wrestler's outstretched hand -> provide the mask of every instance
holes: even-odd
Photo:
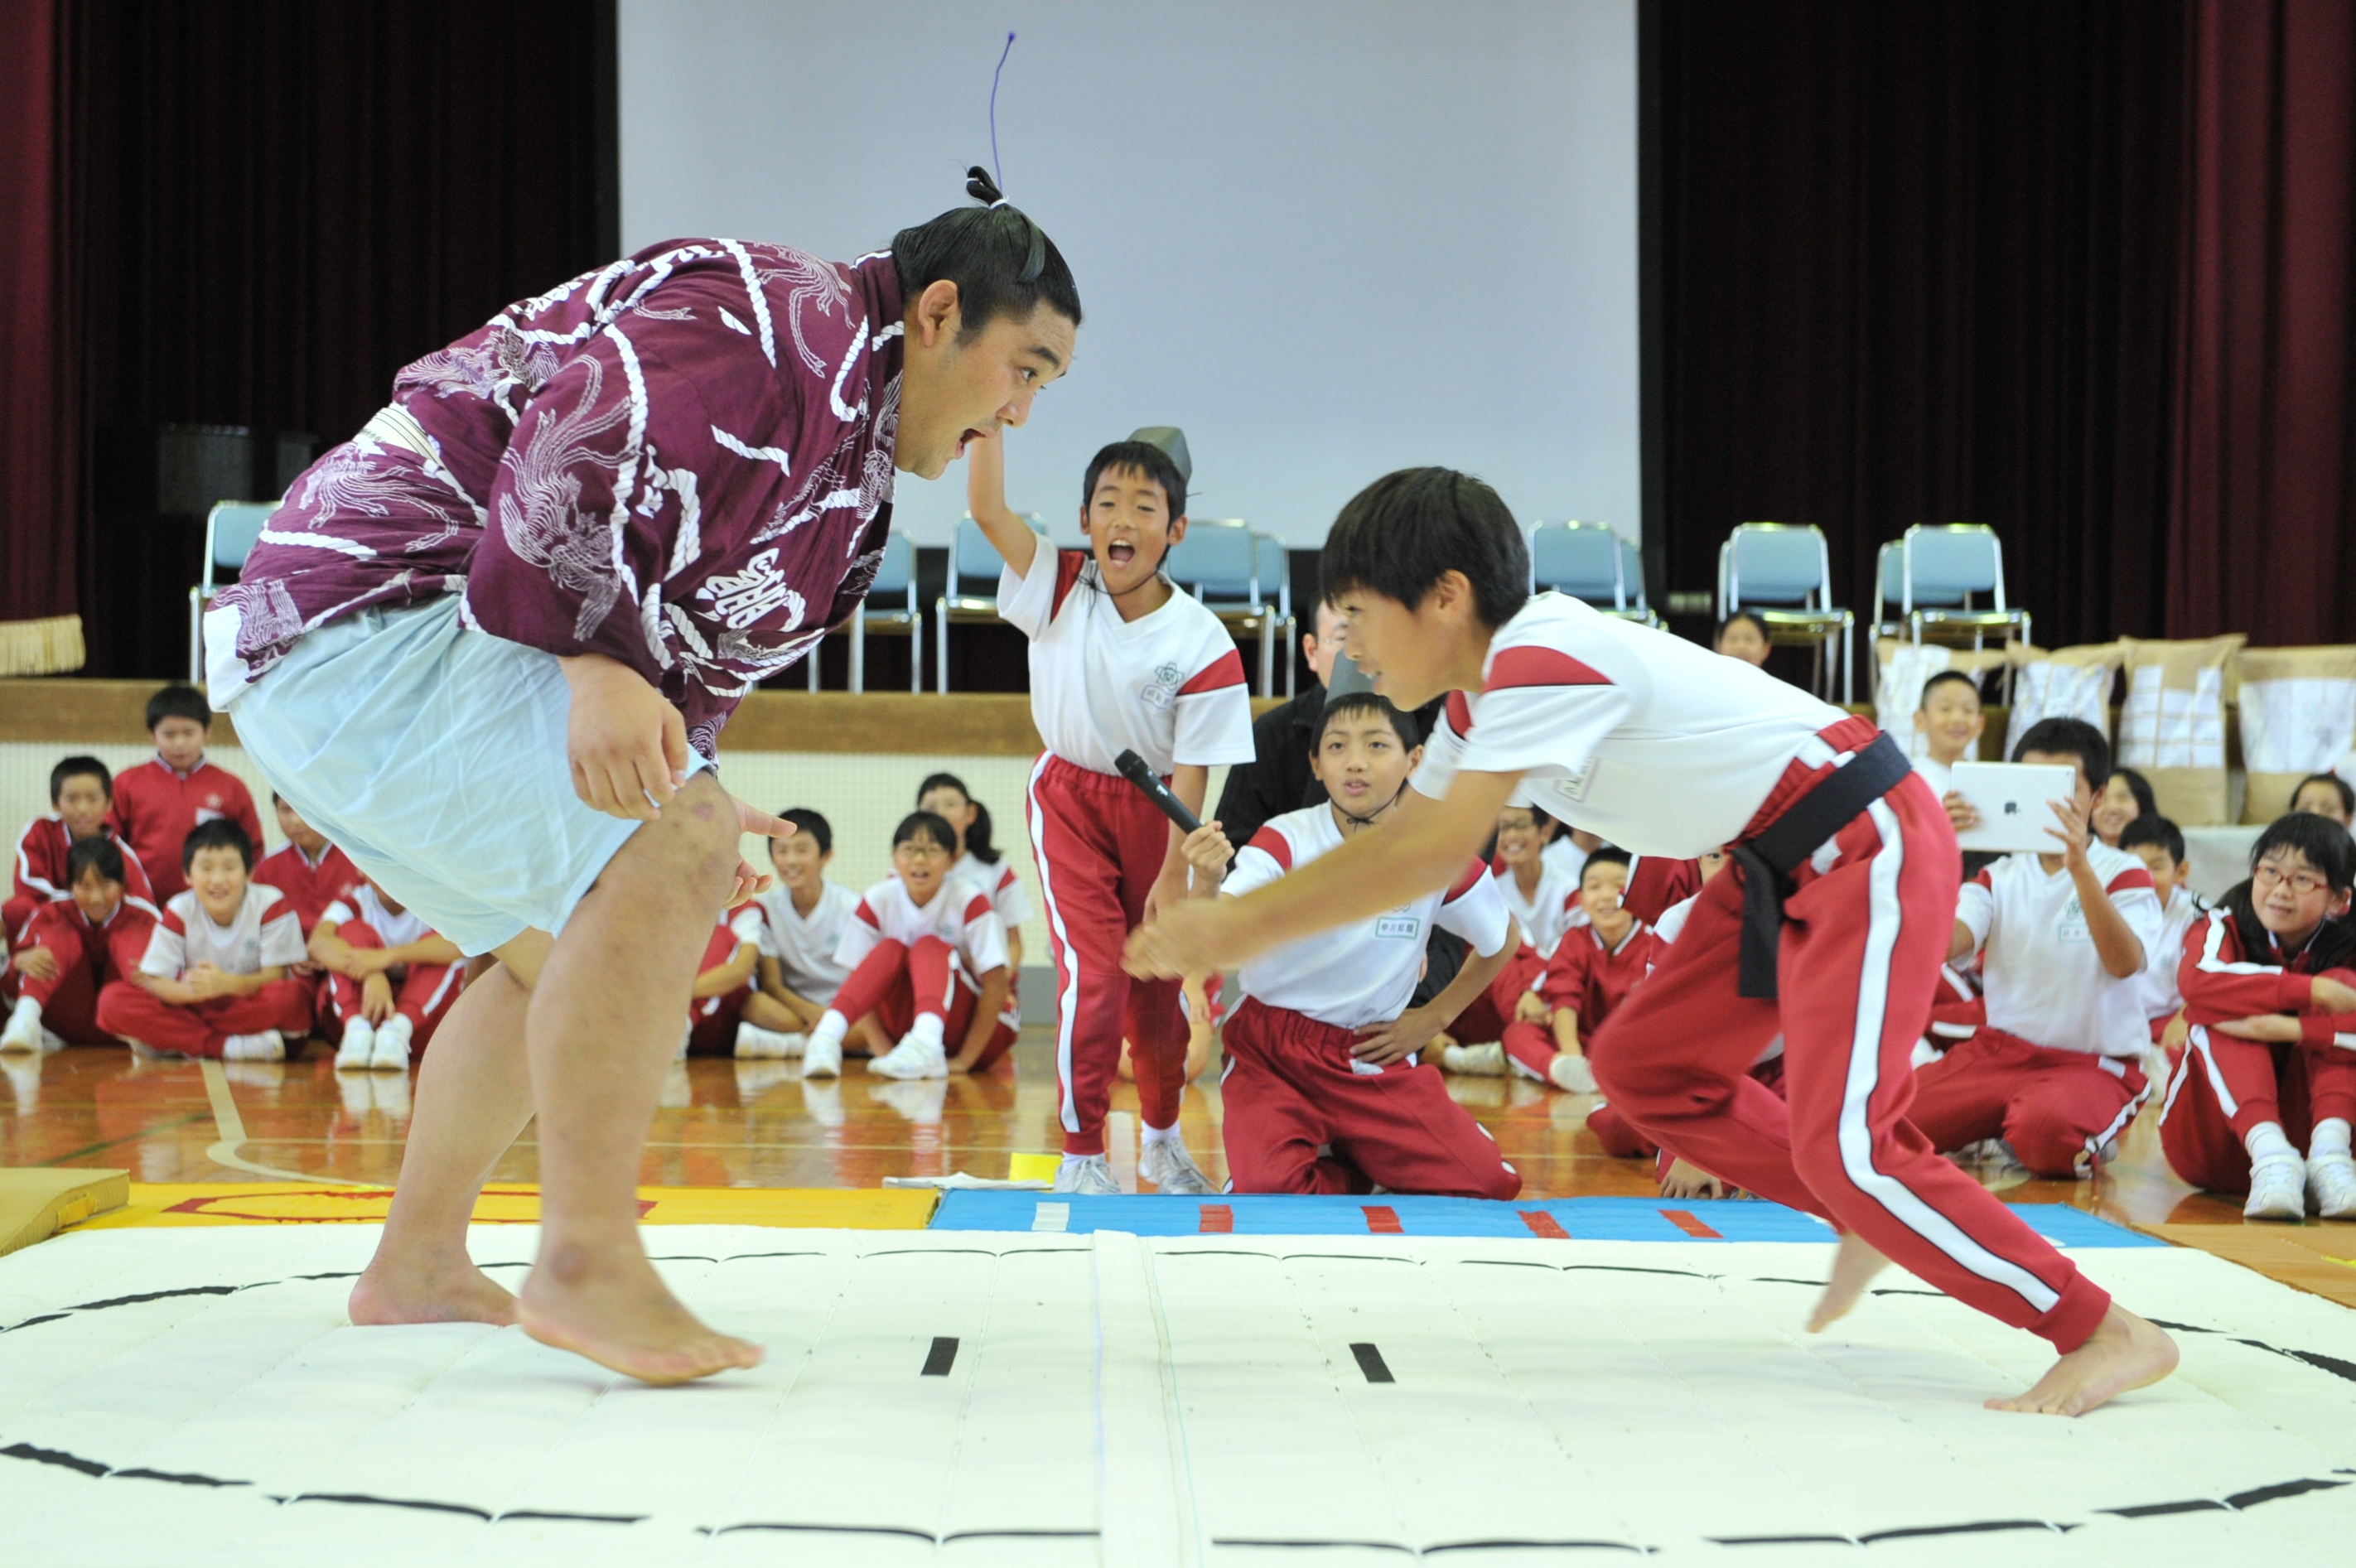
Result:
[[[566,746],[576,795],[594,810],[629,819],[650,822],[672,800],[688,777],[690,758],[683,720],[678,709],[633,669],[605,655],[590,654],[559,659],[572,694]]]
[[[760,835],[772,839],[788,837],[798,830],[794,824],[766,813],[732,795],[730,798],[737,813],[741,833]],[[735,884],[726,908],[733,910],[768,890],[775,880],[772,875],[759,871],[748,861],[740,858],[735,875]]]
[[[1229,966],[1241,956],[1231,938],[1232,912],[1219,904],[1199,899],[1160,905],[1151,923],[1133,930],[1125,947],[1124,966],[1130,975],[1141,978],[1181,978],[1191,974],[1209,974]]]

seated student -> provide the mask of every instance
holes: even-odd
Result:
[[[1950,961],[1980,952],[1987,1022],[1969,1039],[1916,1072],[1910,1121],[1943,1154],[1993,1137],[2006,1141],[2018,1161],[2040,1177],[2085,1177],[2123,1132],[2149,1091],[2139,1062],[2150,1041],[2139,987],[2147,955],[2158,944],[2163,919],[2152,878],[2139,858],[2094,840],[2088,820],[2109,773],[2109,749],[2100,732],[2080,720],[2047,719],[2032,726],[2015,748],[2015,763],[2071,764],[2076,772],[2072,799],[2053,802],[2055,853],[2007,855],[1979,872],[1960,891]]]
[[[2288,810],[2323,816],[2348,828],[2356,824],[2356,787],[2334,773],[2319,773],[2303,779],[2294,791]]]
[[[2182,1019],[2183,1000],[2178,986],[2178,976],[2189,930],[2209,912],[2209,906],[2184,883],[2186,846],[2181,831],[2168,818],[2155,815],[2136,817],[2121,830],[2119,848],[2143,860],[2161,903],[2161,928],[2139,983],[2140,1002],[2153,1042],[2172,1053],[2183,1047],[2190,1025]]]
[[[338,901],[348,902],[357,898],[364,879],[346,856],[306,823],[283,797],[273,792],[273,807],[285,844],[259,859],[252,876],[255,883],[277,888],[295,910],[307,945],[327,910]],[[315,982],[314,1017],[333,1017],[337,1011],[333,976],[308,956],[294,972]]]
[[[154,880],[157,901],[166,902],[184,890],[182,845],[190,831],[202,823],[226,818],[238,824],[252,847],[262,843],[262,827],[247,786],[237,776],[206,760],[203,750],[212,715],[203,693],[185,685],[171,685],[153,695],[146,707],[146,726],[157,748],[157,756],[115,778],[109,821],[130,843]]]
[[[68,894],[64,899],[40,904],[30,918],[11,963],[19,982],[19,995],[0,1040],[0,1051],[55,1051],[70,1044],[106,1043],[111,1038],[98,1026],[97,1003],[102,988],[134,972],[148,948],[155,916],[130,898],[127,884],[130,859],[112,837],[93,835],[72,843],[60,873]]]
[[[1770,633],[1764,618],[1753,611],[1737,610],[1719,624],[1713,641],[1713,648],[1719,654],[1761,667],[1766,664],[1771,647]]]
[[[336,1063],[337,1071],[407,1071],[414,1053],[423,1052],[461,990],[466,959],[456,944],[432,931],[426,923],[364,877],[355,897],[331,904],[317,922],[306,946],[312,961],[331,976],[333,1009],[343,1029]]]
[[[2094,837],[2105,846],[2117,848],[2121,834],[2126,824],[2144,816],[2158,816],[2155,794],[2148,781],[2137,771],[2125,766],[2115,768],[2102,791],[2090,820]]]
[[[1580,873],[1564,871],[1545,855],[1557,836],[1555,819],[1536,808],[1509,805],[1500,814],[1496,840],[1496,859],[1504,864],[1494,874],[1498,892],[1523,935],[1523,946],[1542,961],[1552,956],[1558,943],[1572,923],[1572,910],[1580,908]],[[1583,869],[1587,852],[1581,852],[1580,862]]]
[[[851,970],[834,958],[859,901],[857,894],[824,878],[833,856],[830,823],[816,810],[796,807],[780,814],[780,819],[796,825],[795,835],[769,840],[769,854],[777,876],[776,885],[755,899],[763,913],[758,971],[761,994],[781,1007],[793,1021],[776,1025],[773,1049],[781,1056],[800,1056],[809,1030],[816,1026]]]
[[[1395,911],[1278,947],[1241,967],[1241,1002],[1226,1024],[1227,1067],[1222,1081],[1225,1147],[1235,1192],[1398,1192],[1512,1199],[1522,1181],[1479,1124],[1448,1095],[1442,1076],[1416,1057],[1493,978],[1517,944],[1517,934],[1484,865],[1473,860],[1451,890],[1427,894]],[[1325,709],[1315,765],[1331,802],[1272,817],[1238,853],[1212,822],[1184,841],[1198,896],[1241,896],[1340,847],[1350,835],[1384,830],[1421,754],[1413,720],[1371,692],[1339,697]],[[1472,949],[1457,976],[1428,1006],[1409,1008],[1429,926],[1436,923],[1461,934]]]
[[[1516,1020],[1505,1030],[1502,1052],[1522,1075],[1571,1093],[1593,1093],[1596,1084],[1582,1051],[1581,1035],[1592,1033],[1649,970],[1654,952],[1649,928],[1624,907],[1630,856],[1608,846],[1588,857],[1579,894],[1589,922],[1566,934],[1546,966],[1537,994],[1547,1013],[1544,1022]]]
[[[1576,889],[1587,856],[1604,842],[1599,835],[1563,823],[1562,828],[1546,846],[1543,858],[1570,889]],[[1583,919],[1582,912],[1572,920]]]
[[[13,892],[5,904],[5,932],[11,946],[21,943],[33,914],[44,904],[69,901],[68,856],[72,844],[93,838],[111,838],[122,852],[123,891],[134,905],[152,917],[158,912],[149,878],[130,844],[108,831],[106,819],[112,802],[112,777],[104,763],[90,756],[69,756],[53,767],[48,786],[53,813],[34,819],[20,837],[15,863]]]
[[[1914,759],[1914,769],[1927,779],[1943,801],[1954,794],[1951,771],[1955,763],[1975,757],[1987,723],[1976,678],[1964,671],[1949,669],[1937,672],[1925,682],[1914,718],[1915,730],[1923,736],[1927,753]]]
[[[958,854],[949,874],[980,888],[990,896],[1005,934],[1011,976],[1019,976],[1023,953],[1022,931],[1033,911],[1010,859],[998,851],[992,844],[992,821],[987,806],[971,797],[960,778],[949,773],[929,774],[920,785],[916,808],[942,816],[958,833]]]
[[[693,985],[687,1029],[682,1038],[681,1055],[730,1055],[742,1060],[776,1060],[798,1051],[803,1044],[797,1014],[758,988],[756,980],[766,920],[757,902],[721,913]]]
[[[851,971],[809,1036],[803,1067],[805,1078],[840,1074],[842,1042],[851,1025],[872,1012],[896,1046],[869,1061],[870,1073],[899,1079],[936,1078],[988,1069],[1010,1050],[1019,1030],[1019,1017],[1007,1009],[1010,976],[1002,929],[986,891],[948,874],[956,858],[956,831],[937,815],[918,811],[903,819],[894,833],[894,875],[870,888],[856,907],[834,958]],[[958,1041],[954,1058],[948,1053],[952,1033]]]
[[[310,985],[288,973],[305,955],[298,917],[277,889],[252,883],[253,845],[237,821],[217,817],[195,827],[181,845],[181,872],[188,887],[168,901],[135,972],[102,988],[96,1010],[101,1029],[151,1051],[234,1061],[281,1061],[285,1056],[285,1036],[305,1037],[312,1019]]]
[[[2348,915],[2356,875],[2356,840],[2316,814],[2291,813],[2266,827],[2252,848],[2250,879],[2233,888],[2188,934],[2178,975],[2190,1029],[2187,1048],[2169,1086],[2160,1128],[2163,1151],[2178,1177],[2210,1192],[2249,1195],[2244,1213],[2253,1219],[2300,1220],[2310,1199],[2323,1219],[2356,1219],[2356,1159],[2351,1159],[2351,1127],[2356,1113],[2356,922]]]

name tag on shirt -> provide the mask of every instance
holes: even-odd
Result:
[[[2073,897],[2056,919],[2055,933],[2057,940],[2066,942],[2091,942],[2091,933],[2082,902]]]
[[[1590,756],[1576,772],[1552,780],[1555,792],[1564,798],[1574,803],[1583,802],[1591,784],[1597,760]]]
[[[1378,938],[1403,939],[1413,940],[1419,933],[1420,923],[1413,914],[1397,912],[1377,918],[1375,933]]]

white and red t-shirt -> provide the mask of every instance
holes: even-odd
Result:
[[[171,897],[155,926],[139,969],[149,976],[177,979],[198,965],[208,964],[227,974],[250,975],[268,967],[295,965],[306,957],[305,941],[297,912],[277,889],[252,882],[231,921],[224,926],[212,922],[193,889]]]
[[[829,1003],[849,976],[851,966],[837,962],[836,955],[860,901],[858,895],[837,884],[822,881],[818,898],[808,918],[794,906],[792,891],[780,884],[755,899],[764,919],[758,939],[761,955],[777,960],[784,985],[797,995],[815,1003]]]
[[[1413,782],[1419,794],[1442,798],[1457,771],[1524,774],[1516,798],[1639,854],[1689,859],[1744,837],[1773,797],[1795,796],[1815,773],[1873,739],[1875,728],[1762,671],[1680,638],[1597,612],[1577,600],[1549,592],[1537,595],[1494,634],[1479,694],[1451,693]],[[1822,736],[1847,720],[1840,746]]]
[[[1575,924],[1585,924],[1585,912],[1578,898],[1580,883],[1576,876],[1566,876],[1555,863],[1541,859],[1541,875],[1534,895],[1525,900],[1511,865],[1497,871],[1493,878],[1502,901],[1521,930],[1525,941],[1542,956],[1551,956],[1562,934]]]
[[[1696,892],[1675,904],[1662,913],[1653,927],[1654,947],[1651,962],[1655,967],[1665,955],[1666,949],[1676,941],[1698,902],[1700,894]]]
[[[926,936],[937,937],[955,950],[968,977],[974,980],[1008,963],[1003,931],[986,891],[955,877],[946,879],[930,901],[917,906],[900,880],[892,877],[874,885],[857,901],[833,956],[848,975],[883,941],[893,940],[909,945]]]
[[[71,899],[66,865],[72,837],[61,816],[54,814],[33,818],[19,839],[14,873],[14,895],[16,900],[36,904]],[[124,862],[124,901],[152,916],[159,912],[149,879],[134,848],[120,833],[109,833]]]
[[[1987,1025],[2038,1046],[2130,1059],[2142,1055],[2151,1041],[2141,999],[2142,973],[2115,978],[2103,968],[2073,879],[2064,867],[2047,873],[2036,854],[2005,855],[1964,884],[1956,921],[1970,930],[1981,956]],[[2089,862],[2115,908],[2143,946],[2147,963],[2161,939],[2162,913],[2148,870],[2137,857],[2096,842],[2087,848]]]
[[[2177,982],[2189,931],[2209,912],[2209,905],[2188,889],[2179,885],[2162,909],[2160,933],[2155,943],[2147,945],[2146,967],[2138,980],[2139,1006],[2147,1021],[2171,1019],[2184,1005]]]
[[[1032,905],[1010,859],[1002,858],[994,861],[983,861],[968,850],[952,867],[950,876],[983,889],[991,897],[994,910],[1006,932],[1016,932],[1033,916]]]
[[[1029,664],[1033,721],[1050,752],[1081,768],[1114,774],[1119,752],[1132,749],[1164,778],[1179,764],[1211,765],[1253,762],[1252,717],[1244,667],[1229,632],[1211,611],[1183,592],[1174,592],[1158,610],[1125,622],[1101,587],[1095,564],[1087,552],[1041,549],[1025,577],[1006,567],[999,588],[999,613],[1031,637]]]
[[[1344,1029],[1394,1019],[1407,1008],[1420,973],[1429,931],[1435,924],[1462,937],[1483,957],[1499,952],[1506,939],[1509,916],[1485,864],[1472,860],[1454,885],[1368,920],[1337,926],[1271,950],[1244,965],[1238,979],[1244,996]],[[1222,893],[1242,896],[1342,846],[1344,838],[1329,805],[1318,805],[1273,817],[1239,852],[1223,885]]]
[[[316,925],[338,901],[348,902],[357,897],[366,880],[339,848],[328,844],[315,862],[292,841],[261,858],[252,872],[255,882],[278,888],[294,906],[306,932]]]
[[[234,820],[243,828],[257,856],[263,846],[262,827],[248,788],[240,778],[206,759],[184,775],[157,756],[115,775],[108,823],[138,850],[157,894],[168,900],[187,887],[180,858],[186,838],[199,825],[220,818]]]
[[[364,922],[380,937],[386,947],[406,946],[434,934],[425,921],[412,911],[405,909],[396,912],[389,908],[376,887],[363,880],[353,897],[332,903],[320,919],[332,922],[340,926],[356,919]]]

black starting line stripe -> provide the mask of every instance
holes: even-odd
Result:
[[[1376,1346],[1369,1342],[1355,1342],[1349,1346],[1367,1383],[1391,1384],[1397,1381]]]
[[[960,1340],[953,1337],[935,1337],[931,1341],[929,1351],[921,1370],[920,1376],[947,1378],[955,1363]]]

